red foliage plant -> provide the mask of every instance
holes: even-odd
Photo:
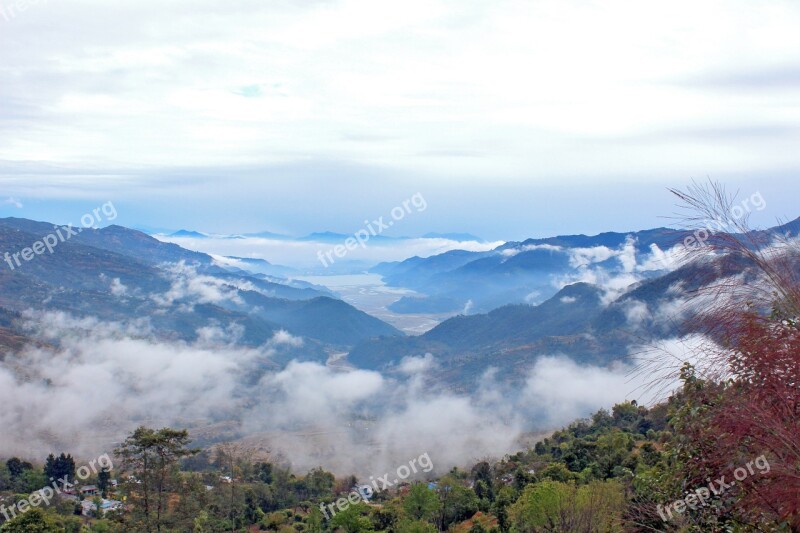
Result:
[[[769,517],[786,522],[793,531],[800,531],[800,277],[800,254],[795,236],[749,229],[746,217],[732,221],[730,215],[733,200],[719,184],[693,186],[686,193],[673,191],[694,214],[689,221],[724,220],[731,222],[728,232],[714,234],[704,247],[692,251],[689,260],[699,261],[734,262],[742,266],[738,275],[728,276],[706,285],[693,295],[703,306],[695,309],[692,319],[710,341],[697,356],[704,366],[702,377],[713,385],[704,392],[702,400],[709,408],[699,424],[690,429],[689,438],[698,438],[698,456],[692,458],[694,474],[727,473],[764,454],[771,469],[762,475],[751,475],[736,484],[736,513],[757,522],[759,517]]]

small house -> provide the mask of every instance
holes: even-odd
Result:
[[[90,498],[95,497],[100,495],[100,492],[97,486],[93,485],[87,485],[80,488],[80,495],[86,498]]]

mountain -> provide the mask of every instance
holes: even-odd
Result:
[[[131,257],[148,264],[155,265],[166,262],[176,262],[183,261],[208,265],[213,264],[213,258],[206,254],[187,250],[175,244],[162,242],[142,232],[116,225],[112,225],[101,229],[76,228],[77,235],[71,237],[63,244],[83,244],[99,249],[110,251]],[[0,219],[0,228],[28,233],[34,236],[35,240],[39,240],[54,232],[54,225],[46,222],[40,222],[18,218],[10,217]],[[30,241],[24,246],[29,246],[34,241]]]
[[[151,230],[146,232],[152,235],[163,235],[170,238],[188,238],[205,239],[209,238],[232,239],[259,238],[278,240],[290,240],[293,238],[286,235],[265,231],[241,234],[209,234],[192,230],[183,229],[176,231],[159,231]]]
[[[605,364],[617,359],[625,353],[625,341],[631,337],[620,331],[607,332],[601,341],[593,337],[595,322],[604,312],[601,289],[588,284],[580,283],[564,287],[556,296],[537,306],[525,305],[507,305],[485,314],[466,316],[460,315],[445,321],[423,335],[416,337],[374,339],[357,345],[346,358],[355,367],[389,371],[405,356],[420,356],[430,352],[437,360],[436,378],[458,389],[468,389],[474,386],[481,375],[492,366],[498,368],[498,377],[503,380],[513,381],[524,377],[525,373],[519,370],[529,367],[532,361],[543,355],[563,353],[582,363]]]
[[[316,286],[306,282],[282,280],[276,282],[264,275],[252,273],[238,269],[233,272],[215,273],[214,278],[227,281],[236,286],[253,285],[258,292],[270,297],[291,300],[309,300],[320,297],[336,297],[334,293],[323,287]]]
[[[502,306],[487,313],[467,316],[461,315],[448,319],[421,336],[396,338],[372,339],[356,346],[346,357],[356,367],[392,372],[403,357],[433,354],[437,363],[433,378],[460,390],[469,390],[475,387],[483,374],[491,368],[495,368],[499,379],[512,382],[524,379],[526,370],[538,358],[549,355],[565,355],[582,364],[605,365],[627,358],[631,348],[692,333],[699,325],[685,322],[683,316],[691,304],[691,298],[703,289],[723,279],[737,277],[747,283],[755,267],[745,258],[726,256],[711,256],[695,260],[672,271],[632,284],[619,293],[586,283],[577,283],[566,286],[539,305],[514,304]],[[793,266],[800,275],[800,254]]]
[[[625,244],[629,238],[633,238],[637,251],[644,253],[650,250],[650,246],[654,244],[663,250],[679,244],[687,236],[692,233],[687,230],[679,230],[668,228],[657,228],[646,230],[627,232],[606,232],[591,236],[582,234],[559,236],[546,238],[530,239],[520,242],[511,242],[499,247],[498,251],[528,247],[547,245],[568,248],[590,248],[602,246],[610,248],[617,248]]]
[[[269,298],[260,293],[249,291],[241,294],[247,305],[254,309],[257,316],[280,324],[295,335],[316,338],[331,344],[346,346],[375,337],[384,337],[400,336],[404,335],[392,326],[354,308],[341,300],[327,297],[319,297],[311,300],[299,301],[288,301]]]
[[[208,235],[195,231],[182,229],[170,234],[169,237],[176,237],[195,238],[204,239],[208,237]]]
[[[403,298],[391,305],[390,310],[400,313],[441,312],[457,312],[468,309],[474,312],[485,312],[505,304],[542,302],[554,295],[558,287],[571,280],[578,280],[597,267],[612,276],[627,270],[630,255],[636,256],[640,259],[653,254],[653,249],[666,250],[681,242],[690,232],[664,228],[656,229],[627,233],[608,232],[593,236],[571,235],[507,243],[487,252],[452,251],[426,258],[414,257],[401,262],[381,263],[370,270],[374,273],[381,274],[388,285],[413,289],[420,294]],[[642,274],[650,276],[659,274],[656,267]]]
[[[453,250],[426,258],[415,256],[403,261],[381,263],[372,268],[370,272],[380,274],[385,277],[385,281],[391,284],[417,283],[419,279],[425,279],[437,274],[451,271],[479,258],[494,255],[494,252],[476,252],[460,250]]]
[[[99,230],[85,230],[39,255],[15,265],[13,255],[9,255],[12,264],[0,263],[0,306],[10,312],[35,311],[64,311],[79,317],[94,316],[105,320],[125,322],[147,316],[156,337],[192,341],[198,339],[198,329],[210,327],[229,328],[235,325],[242,329],[241,343],[255,346],[265,343],[280,329],[310,339],[299,356],[325,359],[324,345],[352,345],[374,336],[403,334],[391,326],[312,288],[282,285],[244,271],[233,272],[217,265],[211,256],[186,250],[174,244],[163,243],[140,232],[116,225]],[[55,231],[52,224],[21,219],[0,219],[0,250],[18,254]]]
[[[257,258],[248,258],[233,256],[228,256],[224,257],[216,257],[217,262],[228,268],[235,270],[245,270],[252,273],[256,273],[265,279],[275,281],[294,286],[301,286],[304,288],[313,288],[321,291],[325,291],[323,287],[315,286],[309,283],[284,279],[301,274],[298,270],[291,267],[273,264],[263,259]]]

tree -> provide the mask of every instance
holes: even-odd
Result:
[[[31,468],[23,470],[21,474],[14,480],[13,485],[14,489],[18,492],[25,493],[29,493],[39,489],[49,484],[48,480],[43,471]]]
[[[92,504],[94,505],[93,516],[96,518],[100,518],[103,516],[102,507],[102,500],[99,496],[95,496],[92,500]]]
[[[439,482],[438,488],[440,496],[441,502],[440,527],[443,531],[448,529],[450,525],[467,519],[473,516],[479,510],[479,500],[475,493],[460,482],[450,476],[444,476]]]
[[[309,533],[323,533],[324,529],[324,523],[322,514],[318,507],[312,506],[310,510],[308,515],[305,520],[306,526],[306,531]]]
[[[196,454],[200,450],[186,449],[189,440],[188,431],[166,428],[155,430],[140,426],[131,434],[115,452],[123,460],[123,468],[130,469],[141,483],[142,512],[145,530],[150,532],[154,524],[157,531],[161,531],[164,508],[164,496],[167,489],[167,475],[169,470],[179,459]],[[151,492],[155,497],[155,524],[152,520],[153,505]],[[137,487],[131,495],[140,493]]]
[[[288,468],[273,466],[273,481],[271,485],[272,493],[272,504],[275,509],[287,508],[293,506],[297,501],[297,497],[293,490],[295,477]]]
[[[305,478],[305,487],[307,491],[307,498],[314,500],[321,500],[329,498],[332,494],[335,478],[333,474],[325,471],[321,468],[316,468],[309,471]]]
[[[650,467],[654,466],[660,462],[662,457],[660,453],[651,442],[645,442],[641,447],[639,451],[639,456],[642,463],[646,466]]]
[[[516,501],[514,490],[510,487],[504,486],[499,491],[495,500],[493,508],[494,513],[498,520],[498,525],[501,531],[505,532],[509,531],[510,525],[508,513],[508,508]]]
[[[91,533],[112,533],[114,530],[110,522],[106,520],[97,520],[92,524],[90,529]]]
[[[397,507],[393,505],[384,505],[374,509],[372,514],[372,518],[374,529],[378,531],[393,531],[397,529],[396,527],[400,518],[400,514]]]
[[[252,455],[253,450],[231,442],[226,442],[217,446],[215,450],[215,461],[223,470],[228,469],[230,479],[229,486],[229,494],[228,517],[234,529],[242,519],[242,514],[247,513],[247,508],[241,509],[237,507],[237,481],[242,471],[242,465],[247,463],[246,459]],[[251,508],[251,513],[257,514],[254,509]]]
[[[442,507],[436,494],[423,483],[415,483],[411,488],[403,503],[403,508],[408,516],[415,520],[433,521]]]
[[[616,481],[595,481],[577,488],[573,483],[565,483],[548,480],[529,485],[517,502],[510,507],[510,518],[518,531],[579,531],[589,533],[619,530],[625,506],[625,499],[622,485]]]
[[[24,471],[34,469],[31,463],[20,460],[19,458],[14,457],[7,460],[6,465],[7,468],[11,477],[12,478],[16,478],[22,475]]]
[[[56,481],[64,479],[70,482],[75,479],[76,466],[74,460],[71,455],[66,455],[62,453],[56,458],[52,453],[47,457],[44,469],[45,475],[52,480]]]
[[[510,508],[510,516],[516,528],[521,531],[535,531],[546,527],[551,530],[560,525],[562,509],[567,507],[574,494],[574,486],[560,482],[548,480],[529,485],[517,501]]]
[[[33,509],[5,523],[0,529],[0,533],[58,533],[64,530],[60,527],[50,520],[41,509]]]
[[[577,479],[577,475],[569,470],[563,463],[552,463],[541,472],[541,477],[561,482],[573,481]]]
[[[494,499],[494,495],[490,488],[486,484],[483,480],[478,480],[475,484],[473,488],[475,494],[479,501],[479,506],[482,511],[488,511],[490,505],[492,500]]]
[[[518,492],[522,492],[526,486],[530,483],[537,481],[535,474],[530,473],[526,472],[521,468],[517,468],[514,474],[513,486]]]
[[[261,462],[256,465],[257,473],[258,477],[262,483],[267,484],[272,484],[272,463],[267,463]]]
[[[331,525],[335,528],[340,528],[347,533],[366,533],[374,531],[371,520],[369,518],[369,506],[363,503],[359,503],[350,506],[346,509],[337,513],[331,520]]]
[[[100,490],[103,497],[107,497],[111,477],[110,470],[104,466],[98,474],[98,487]]]
[[[473,468],[471,474],[477,489],[478,483],[483,482],[484,493],[478,495],[480,499],[487,498],[490,502],[494,500],[494,494],[491,467],[487,461],[483,461],[476,464]]]
[[[221,500],[222,495],[217,491],[209,491],[206,487],[202,474],[191,472],[183,472],[173,477],[173,483],[170,488],[172,492],[181,496],[170,508],[169,525],[172,529],[182,531],[192,531],[198,523],[208,531],[216,531],[214,520],[218,515],[222,515],[222,506],[215,501],[218,496]],[[207,515],[207,521],[195,521],[204,510]]]
[[[399,528],[394,531],[406,533],[436,533],[437,531],[436,527],[429,523],[424,521],[417,521],[405,520],[399,523]]]

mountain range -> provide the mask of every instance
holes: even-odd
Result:
[[[381,335],[401,335],[398,330],[338,299],[326,289],[301,282],[292,282],[227,266],[207,254],[187,250],[176,245],[162,242],[144,233],[119,226],[111,226],[101,229],[87,229],[57,245],[51,253],[44,253],[12,269],[5,262],[0,269],[0,325],[3,345],[16,346],[25,333],[18,313],[66,312],[79,317],[100,317],[104,320],[123,322],[147,317],[154,337],[195,342],[201,329],[212,327],[229,330],[235,326],[242,332],[236,342],[251,346],[262,345],[282,329],[307,340],[297,357],[325,361],[327,349],[355,344],[365,339]],[[0,250],[11,253],[19,252],[56,231],[53,224],[14,218],[0,219]]]
[[[273,265],[264,260],[213,256],[160,241],[142,232],[116,225],[100,229],[87,229],[15,268],[0,262],[0,350],[5,354],[31,341],[25,322],[59,312],[123,323],[147,316],[146,336],[194,343],[211,328],[232,334],[228,341],[247,346],[261,346],[282,330],[305,341],[290,347],[273,361],[278,365],[293,359],[325,361],[333,354],[345,355],[344,364],[400,376],[403,357],[431,354],[436,362],[429,374],[446,387],[469,390],[492,368],[501,380],[513,382],[522,378],[525,369],[543,355],[563,355],[579,363],[603,366],[628,358],[632,346],[693,333],[693,326],[682,321],[682,313],[698,289],[729,276],[746,276],[750,266],[743,260],[712,254],[682,265],[665,260],[665,252],[681,245],[692,232],[663,228],[627,233],[604,233],[596,236],[574,235],[510,242],[486,253],[456,250],[425,258],[414,257],[398,262],[377,264],[371,271],[380,274],[389,285],[414,289],[423,295],[402,298],[390,307],[399,311],[439,310],[460,312],[420,336],[406,336],[392,326],[352,306],[324,287],[258,272]],[[0,219],[0,252],[18,252],[57,230],[53,224],[16,218]],[[800,219],[751,235],[756,239],[772,239],[776,234],[798,236]]]
[[[289,235],[267,231],[237,234],[213,234],[205,233],[194,230],[182,229],[173,232],[165,231],[152,232],[153,235],[177,238],[191,238],[196,239],[219,238],[226,239],[259,238],[275,240],[290,240],[339,244],[353,235],[329,231],[313,232],[303,236],[295,237]],[[401,236],[372,235],[370,240],[385,241],[398,241],[416,239],[442,239],[463,242],[469,241],[486,242],[481,238],[469,233],[457,232],[445,233],[429,232],[419,237]]]
[[[425,258],[412,257],[403,261],[382,263],[369,270],[380,275],[389,286],[414,289],[418,294],[402,298],[390,306],[391,311],[402,313],[488,312],[503,305],[515,303],[540,303],[554,296],[561,286],[578,281],[602,282],[597,276],[609,278],[629,273],[644,278],[656,277],[671,269],[669,252],[688,239],[692,239],[695,231],[657,228],[627,233],[609,232],[592,236],[570,235],[510,242],[489,251],[479,252],[456,250]],[[791,222],[761,232],[759,238],[769,238],[777,233],[797,235],[800,228],[800,218]]]

